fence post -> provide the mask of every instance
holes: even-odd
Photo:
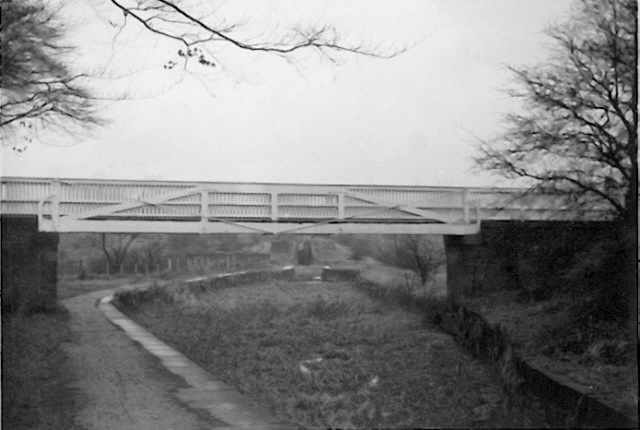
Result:
[[[172,262],[171,258],[168,258],[168,262],[167,266],[168,268],[168,272],[172,272]]]
[[[145,263],[145,275],[148,276],[149,274],[149,267],[148,263]]]

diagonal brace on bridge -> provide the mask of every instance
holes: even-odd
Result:
[[[523,189],[358,185],[273,184],[206,182],[185,182],[20,178],[2,178],[2,215],[30,215],[38,217],[38,230],[46,232],[163,233],[250,233],[273,234],[327,234],[342,233],[373,234],[425,234],[472,235],[480,232],[480,220],[573,220],[576,216],[560,195],[530,195],[523,200]],[[592,220],[604,219],[607,211],[593,208],[588,215]]]
[[[62,232],[211,233],[318,234],[346,233],[399,234],[474,234],[479,231],[478,214],[473,221],[470,215],[473,211],[468,189],[421,187],[324,185],[225,183],[200,183],[133,181],[68,180],[24,178],[3,178],[3,213],[37,214],[41,231]]]

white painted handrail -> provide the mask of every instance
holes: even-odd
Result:
[[[149,181],[65,180],[30,178],[2,178],[2,213],[9,215],[37,215],[40,229],[44,231],[163,232],[205,232],[298,233],[398,233],[473,234],[479,231],[480,218],[498,220],[520,219],[539,220],[576,218],[561,195],[529,195],[522,200],[523,189],[352,185],[157,182]],[[589,215],[594,219],[603,219],[606,211],[595,208]]]

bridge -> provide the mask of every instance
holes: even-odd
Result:
[[[372,234],[422,234],[473,235],[479,233],[482,220],[569,220],[575,218],[563,196],[546,194],[523,196],[523,189],[398,186],[270,184],[210,182],[183,182],[18,178],[2,177],[1,210],[3,216],[37,216],[39,232],[161,233],[251,233],[274,234],[332,234],[349,233]],[[594,210],[590,215],[597,218],[603,215]]]
[[[449,296],[464,294],[486,285],[496,288],[517,288],[523,275],[522,267],[533,264],[559,240],[578,251],[580,244],[608,234],[607,223],[586,221],[606,220],[606,208],[593,208],[585,214],[573,212],[565,196],[550,194],[526,194],[520,189],[357,185],[325,185],[101,180],[4,177],[1,181],[2,266],[3,272],[3,304],[11,301],[11,293],[32,285],[43,304],[55,301],[57,277],[57,247],[60,233],[84,232],[107,233],[226,233],[291,234],[443,234],[447,260],[447,287]],[[548,267],[538,270],[540,277],[549,277]]]

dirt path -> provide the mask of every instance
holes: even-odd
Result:
[[[166,370],[157,358],[148,353],[108,321],[96,306],[97,301],[114,290],[104,290],[64,300],[62,304],[71,312],[70,327],[77,341],[64,346],[78,374],[78,389],[83,395],[84,408],[78,413],[78,424],[89,430],[137,430],[141,429],[158,430],[192,430],[230,427],[227,423],[215,419],[205,412],[190,408],[181,403],[175,394],[178,390],[185,387],[184,381]]]

